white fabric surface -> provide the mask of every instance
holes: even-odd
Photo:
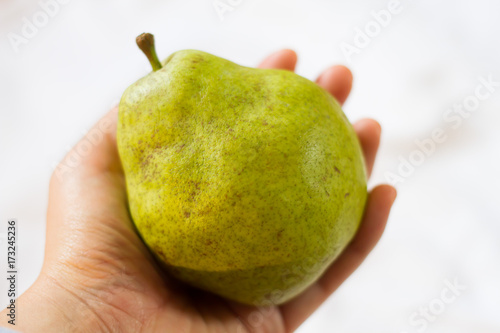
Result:
[[[3,225],[7,218],[16,217],[20,225],[20,290],[26,290],[40,271],[43,257],[48,181],[54,166],[102,114],[116,102],[125,88],[149,70],[149,65],[135,45],[134,37],[145,30],[156,34],[158,55],[163,58],[176,50],[188,48],[200,49],[249,66],[255,65],[270,52],[284,47],[295,49],[299,54],[298,73],[313,80],[327,66],[337,63],[349,64],[355,74],[354,91],[343,109],[352,121],[365,117],[377,118],[383,126],[383,140],[371,185],[385,181],[384,173],[397,171],[400,156],[407,158],[417,147],[413,141],[428,138],[435,128],[444,127],[443,114],[456,103],[473,94],[480,76],[500,80],[500,20],[500,2],[492,0],[461,1],[401,0],[402,11],[348,63],[339,46],[343,42],[352,43],[357,27],[362,28],[372,20],[371,12],[387,8],[389,1],[243,0],[220,20],[210,0],[133,1],[125,0],[93,1],[68,1],[16,54],[7,39],[8,32],[20,33],[24,17],[31,19],[41,8],[36,0],[0,2],[0,217]],[[500,332],[500,226],[498,166],[500,162],[500,87],[495,92],[455,129],[447,127],[447,139],[402,183],[397,185],[399,195],[382,240],[358,271],[300,328],[299,332],[417,332],[422,325],[411,325],[410,316],[421,307],[438,304],[447,282],[456,279],[466,287],[422,332]]]

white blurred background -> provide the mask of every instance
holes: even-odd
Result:
[[[150,65],[135,45],[135,36],[145,31],[155,33],[158,53],[162,59],[174,51],[187,48],[200,49],[248,66],[254,66],[268,54],[282,48],[295,49],[299,57],[297,72],[311,80],[331,64],[341,63],[350,66],[355,76],[353,91],[343,109],[352,121],[365,117],[377,118],[383,126],[383,138],[371,185],[389,181],[387,175],[397,175],[398,198],[382,240],[357,272],[300,328],[298,332],[500,332],[500,177],[497,170],[500,160],[500,84],[479,88],[484,80],[500,81],[500,2],[493,0],[401,0],[396,8],[390,0],[254,0],[138,1],[120,0],[90,1],[68,0],[49,10],[53,16],[40,14],[47,0],[0,0],[0,218],[3,226],[8,218],[17,217],[20,227],[20,291],[26,290],[38,276],[43,260],[48,181],[56,164],[79,139],[120,97],[125,88],[150,70]],[[429,140],[436,129],[443,129],[446,139],[425,155],[414,140]],[[372,13],[397,8],[397,13],[378,24]],[[348,44],[357,51],[349,56],[341,49]],[[450,291],[449,283],[464,285],[465,289]],[[464,103],[466,112],[459,114],[453,107]],[[483,101],[474,97],[477,88],[482,92]],[[27,28],[30,23],[39,24],[38,31]],[[215,10],[214,3],[226,8],[224,12]],[[364,38],[359,32],[367,29],[370,36]],[[2,291],[2,307],[7,303]]]

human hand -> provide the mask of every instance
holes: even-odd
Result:
[[[61,163],[72,168],[58,169],[51,178],[48,210],[45,259],[41,273],[37,280],[18,300],[18,309],[22,315],[16,328],[22,331],[61,332],[154,332],[158,331],[177,332],[292,332],[323,303],[361,263],[378,241],[384,229],[396,192],[388,185],[377,186],[370,192],[363,220],[355,238],[319,280],[297,297],[284,305],[267,308],[259,308],[238,304],[184,285],[163,273],[137,234],[128,212],[124,177],[116,145],[117,107],[106,115],[95,127],[101,134],[100,139],[85,137]],[[317,83],[336,97],[341,104],[345,101],[351,89],[352,77],[348,69],[340,65],[328,69],[318,78]],[[364,152],[368,174],[371,172],[380,140],[380,126],[374,120],[362,120],[354,125]],[[289,50],[282,50],[268,57],[259,67],[266,68],[279,68],[293,71],[296,63],[296,54]],[[83,149],[84,142],[92,142],[92,147],[88,151]],[[80,160],[68,162],[77,151]],[[108,124],[110,129],[103,131],[103,124]],[[1,315],[5,318],[5,309]]]

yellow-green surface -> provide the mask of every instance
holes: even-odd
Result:
[[[178,51],[163,62],[163,68],[146,76],[129,87],[124,93],[119,107],[118,146],[125,172],[131,215],[144,241],[163,263],[170,273],[191,284],[244,303],[260,304],[273,293],[274,302],[281,303],[294,296],[317,278],[352,238],[361,219],[366,198],[366,176],[359,144],[352,128],[335,99],[314,83],[289,71],[246,68],[207,53],[193,50]]]

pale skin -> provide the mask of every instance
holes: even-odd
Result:
[[[45,258],[41,273],[35,282],[17,301],[19,318],[14,328],[6,323],[6,309],[1,313],[2,325],[24,332],[268,332],[292,332],[312,314],[358,267],[374,247],[382,235],[396,192],[390,185],[378,185],[370,191],[364,218],[354,239],[320,279],[299,296],[284,305],[258,309],[254,307],[241,305],[183,285],[162,273],[135,231],[128,212],[124,178],[116,146],[116,131],[117,111],[116,107],[103,118],[111,124],[112,129],[96,144],[64,178],[53,176],[50,182]],[[348,97],[352,83],[351,71],[342,66],[333,66],[324,71],[316,82],[343,103]],[[380,139],[381,127],[375,120],[365,119],[354,124],[366,160],[368,175],[372,170]],[[282,50],[271,55],[260,64],[260,68],[278,68],[293,71],[298,58],[292,50]]]

